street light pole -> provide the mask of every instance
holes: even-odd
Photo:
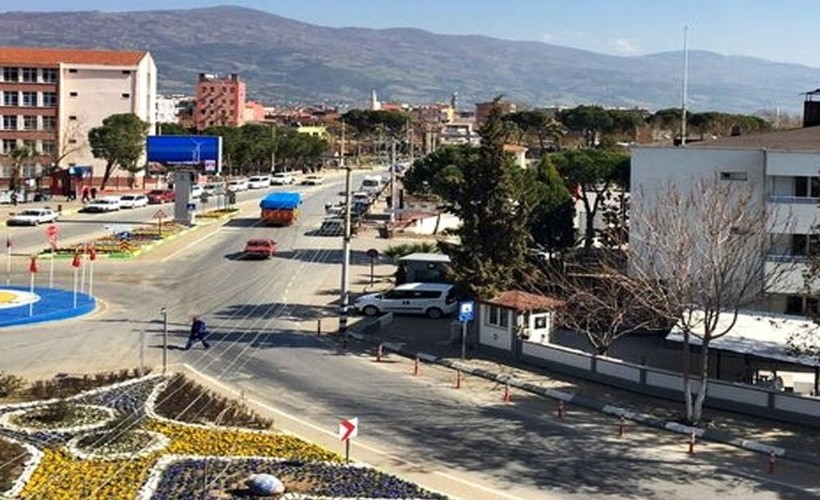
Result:
[[[342,124],[341,145],[340,165],[345,171],[344,221],[344,231],[342,245],[342,250],[343,258],[341,276],[341,287],[339,329],[339,334],[345,338],[347,335],[348,311],[349,303],[349,277],[350,255],[351,225],[351,183],[352,173],[350,167],[347,166],[345,160],[345,124],[343,120]]]

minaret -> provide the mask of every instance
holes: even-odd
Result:
[[[376,90],[375,92],[375,89],[371,91],[371,110],[374,111],[380,110],[381,108],[380,102],[378,100]]]

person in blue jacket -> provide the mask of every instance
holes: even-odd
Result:
[[[195,342],[201,341],[205,349],[209,349],[210,345],[206,339],[208,334],[207,327],[204,321],[199,317],[194,317],[193,320],[187,344],[186,345],[185,350],[190,350]]]

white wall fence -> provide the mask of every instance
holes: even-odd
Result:
[[[522,341],[520,352],[517,357],[523,361],[559,372],[646,394],[683,401],[682,374],[594,355],[552,344],[548,345]],[[820,398],[807,397],[738,383],[710,379],[708,389],[706,404],[710,407],[739,412],[779,420],[820,427]],[[480,349],[511,355],[510,351],[482,345]],[[700,384],[696,382],[694,386],[697,391]]]

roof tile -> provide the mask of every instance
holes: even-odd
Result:
[[[135,66],[149,53],[145,51],[117,51],[59,48],[9,47],[0,47],[0,65],[17,64],[21,65],[50,66],[55,66],[61,63],[70,64],[84,64],[122,66]]]
[[[500,306],[518,311],[529,311],[538,310],[545,311],[554,310],[560,307],[565,303],[562,300],[542,295],[539,295],[517,290],[512,290],[503,292],[491,299],[483,301],[485,303]]]

